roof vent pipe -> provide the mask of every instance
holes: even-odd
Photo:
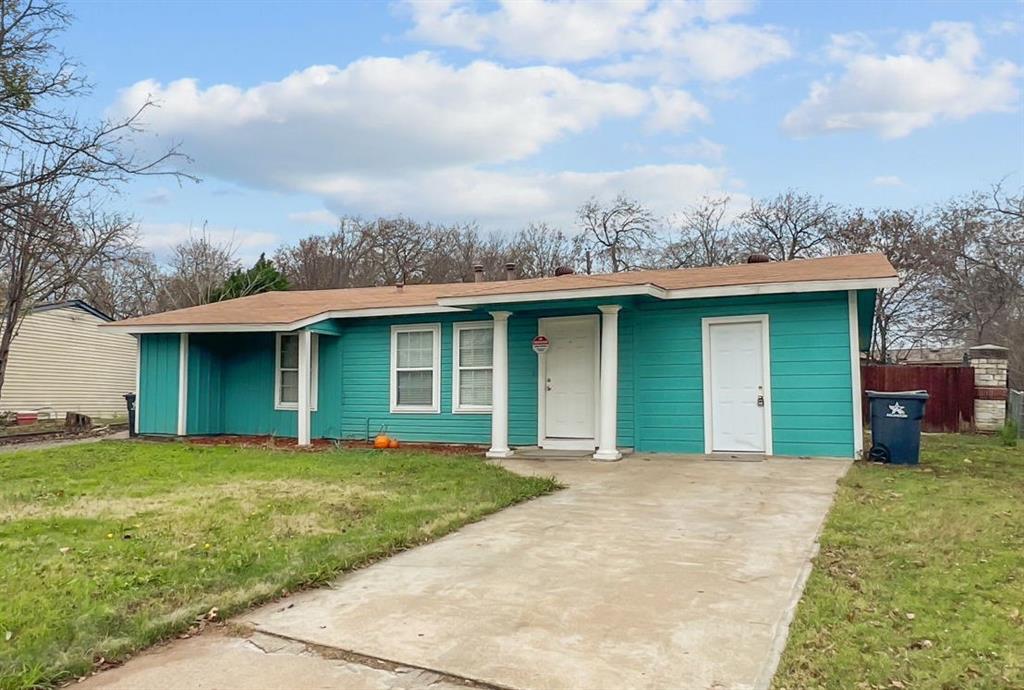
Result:
[[[509,262],[505,264],[506,280],[514,280],[515,278],[516,264],[513,262]]]
[[[554,274],[557,278],[557,276],[573,275],[575,272],[573,268],[569,266],[559,266],[555,269]]]
[[[484,278],[484,266],[481,264],[474,264],[473,267],[474,278],[474,282],[483,282]]]
[[[746,263],[750,264],[763,263],[769,263],[771,260],[770,256],[765,254],[755,253],[749,255],[747,259]]]
[[[404,282],[402,281],[398,281],[395,285],[396,289],[400,291],[404,288]]]

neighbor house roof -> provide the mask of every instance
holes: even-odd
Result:
[[[882,254],[864,254],[718,267],[639,271],[594,275],[576,274],[554,277],[502,281],[352,288],[308,291],[277,291],[120,321],[109,326],[136,332],[186,330],[289,330],[327,319],[461,311],[483,305],[551,300],[643,295],[660,299],[678,299],[735,295],[879,288],[898,285],[897,272]]]
[[[82,300],[75,299],[38,305],[32,309],[33,313],[43,312],[53,310],[71,308],[83,311],[103,320],[108,322],[113,321],[113,318],[97,308]]]

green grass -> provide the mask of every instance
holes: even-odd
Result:
[[[327,582],[339,573],[438,536],[503,507],[555,489],[553,479],[520,477],[471,457],[450,457],[412,452],[347,451],[304,453],[160,443],[105,442],[0,456],[0,689],[52,685],[87,673],[98,659],[118,660],[147,645],[189,629],[196,618],[216,606],[223,617],[296,588]]]
[[[805,590],[774,685],[776,689],[831,688],[1024,688],[1024,447],[1005,448],[998,438],[946,435],[925,437],[921,466],[915,468],[857,463],[844,478],[821,539],[821,550]]]

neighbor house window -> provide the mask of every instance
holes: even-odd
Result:
[[[440,324],[392,326],[391,343],[391,412],[440,412]]]
[[[493,325],[489,322],[455,323],[453,333],[453,412],[490,412],[492,403],[493,352]]]
[[[285,410],[298,409],[299,358],[299,335],[295,333],[277,333],[276,338],[275,361],[275,408]],[[314,333],[311,337],[311,359],[310,408],[315,411],[317,405],[318,357],[318,336]]]

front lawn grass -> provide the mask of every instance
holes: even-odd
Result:
[[[1007,448],[996,437],[940,435],[925,438],[919,468],[856,463],[842,481],[821,539],[821,549],[806,587],[774,685],[776,689],[831,688],[1024,688],[1024,447]]]
[[[55,684],[87,673],[98,659],[117,660],[147,645],[189,629],[196,618],[217,606],[221,618],[296,588],[325,583],[343,571],[434,538],[503,507],[554,490],[554,480],[518,476],[474,458],[401,451],[376,452],[356,450],[308,453],[162,443],[105,442],[0,455],[0,678],[0,689]]]

